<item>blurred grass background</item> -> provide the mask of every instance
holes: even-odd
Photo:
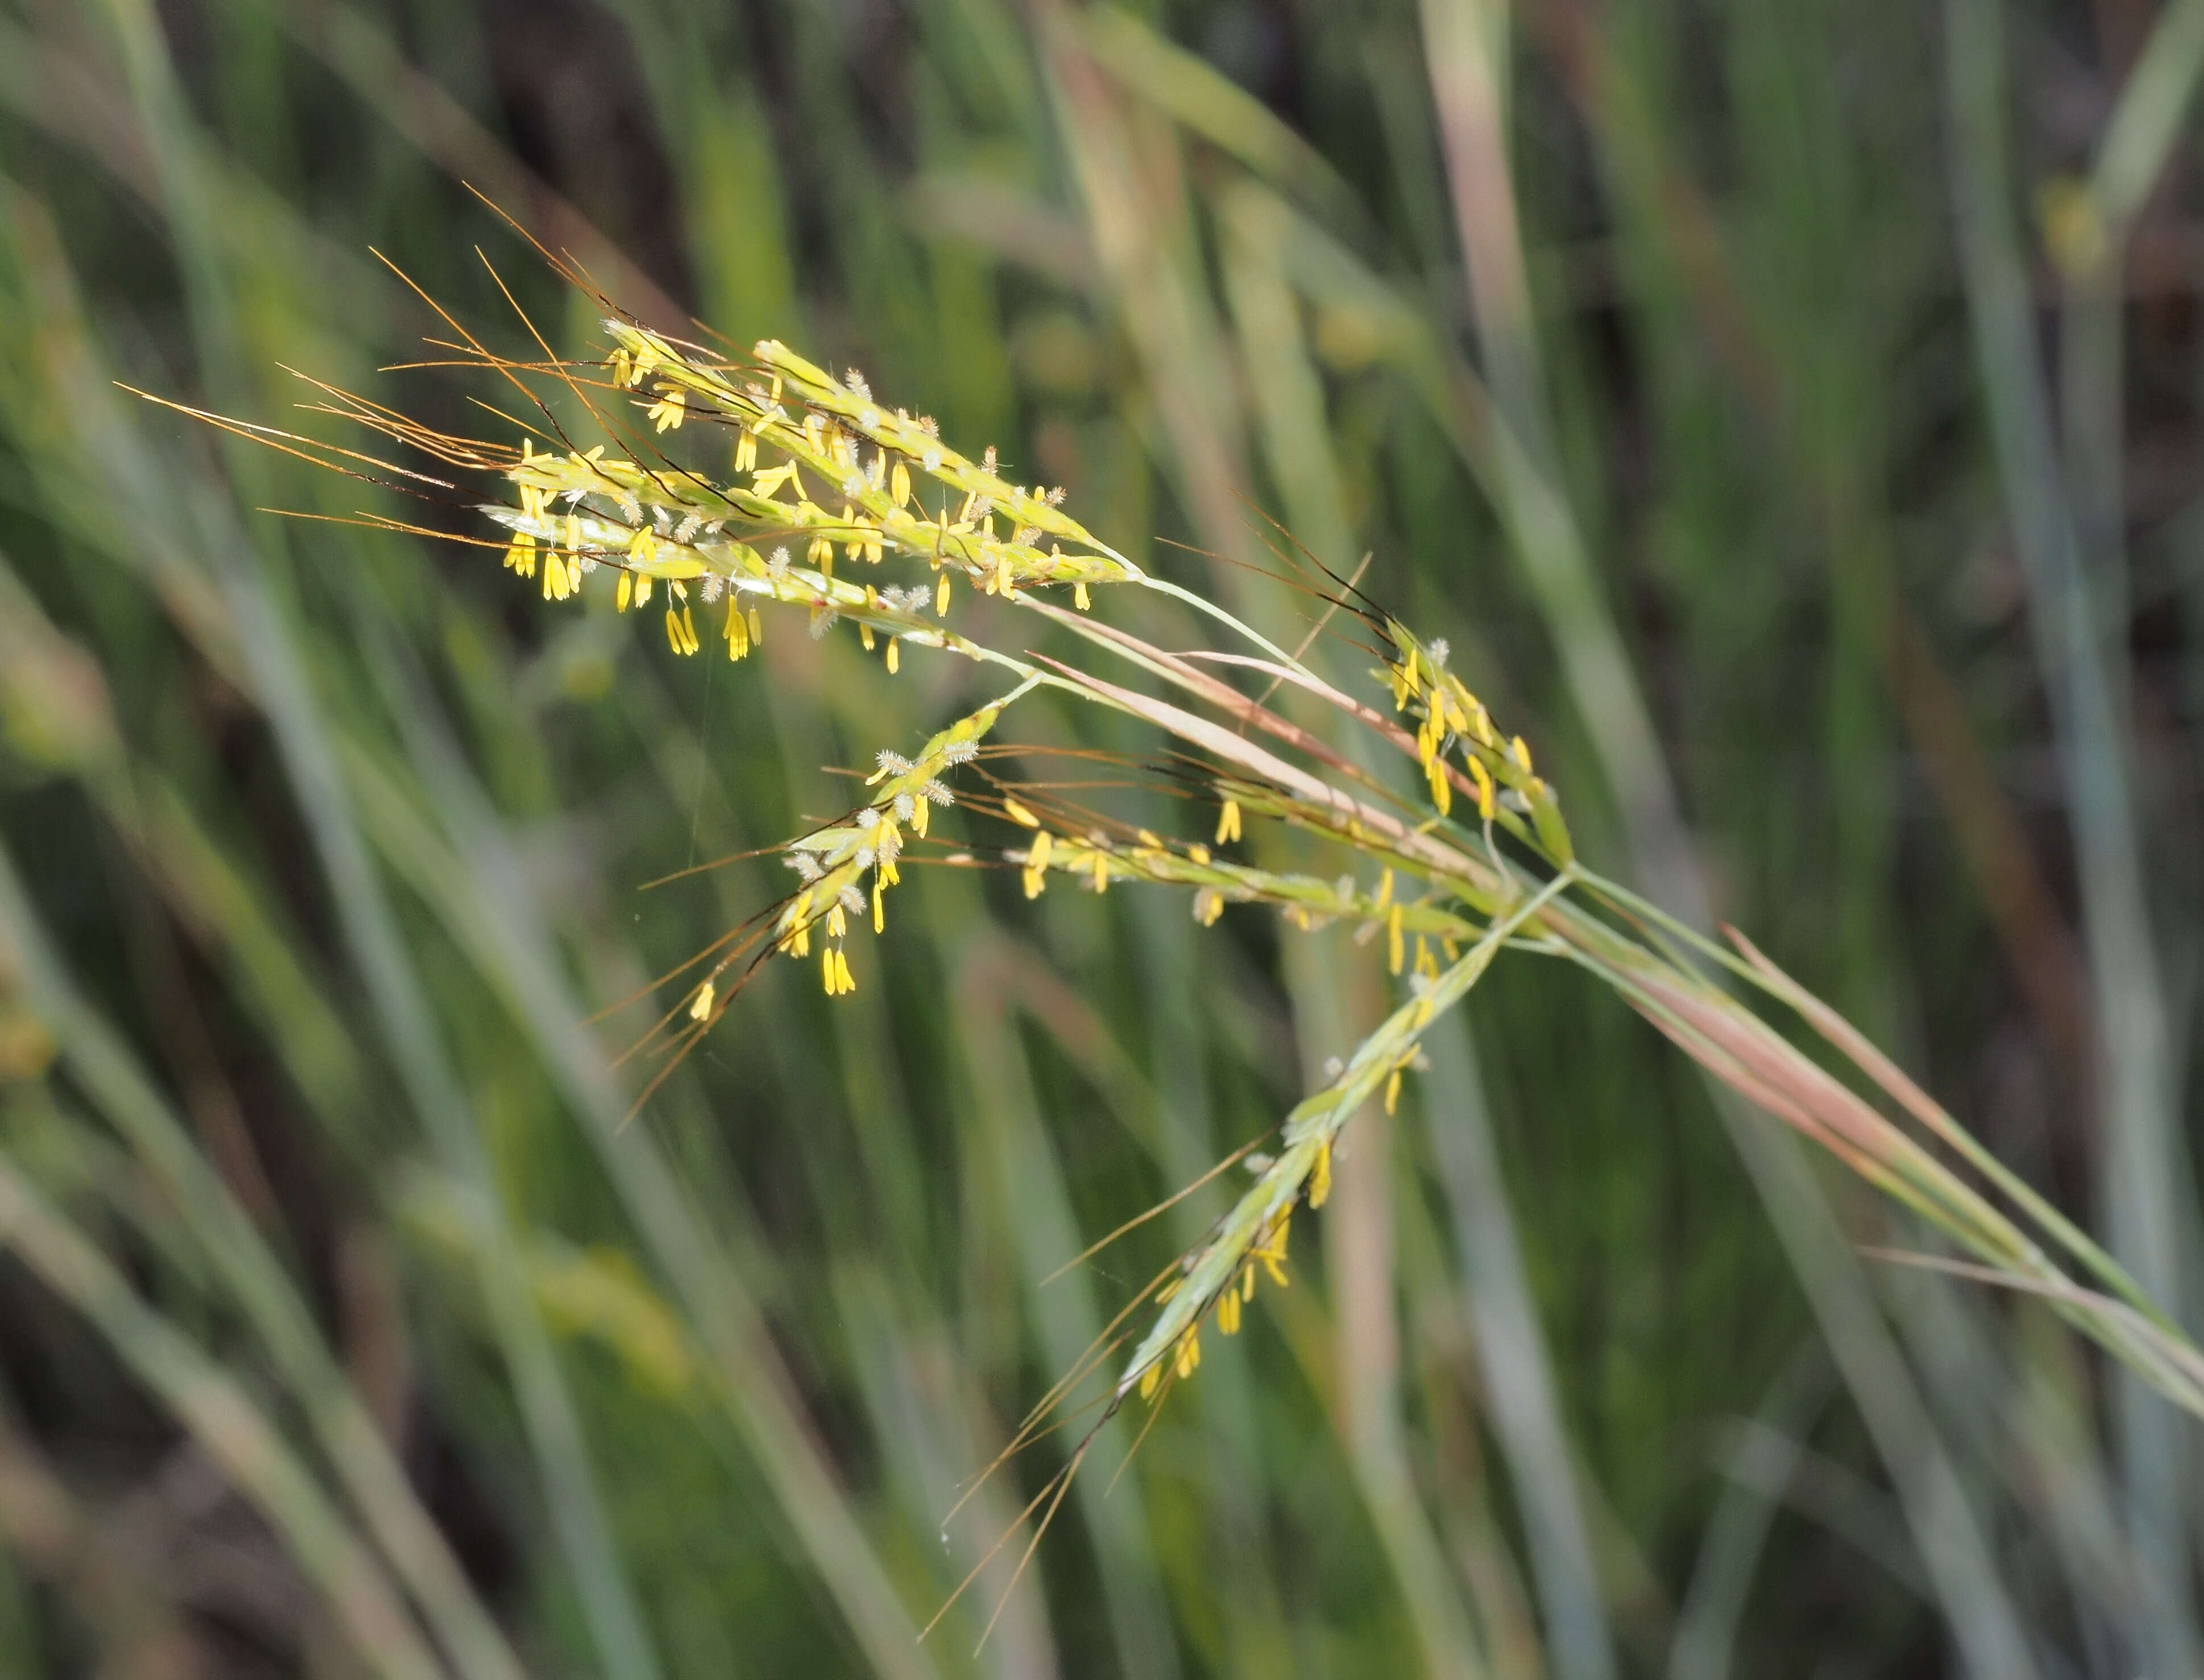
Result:
[[[475,246],[566,350],[595,326],[462,183],[492,197],[656,326],[783,338],[1050,484],[1110,543],[1298,637],[1290,601],[1259,579],[1272,518],[1455,656],[1567,792],[1583,849],[1686,915],[1731,919],[1858,1021],[2199,1329],[2189,1048],[2197,1017],[2203,499],[2191,131],[2204,5],[1857,0],[1207,0],[1127,10],[974,1],[14,0],[0,10],[0,1673],[31,1675],[1482,1675],[1495,1677],[2195,1673],[2204,1474],[2189,1434],[2031,1307],[1860,1262],[1852,1247],[1917,1234],[1751,1116],[1723,1107],[1656,1036],[1573,973],[1503,964],[1392,1120],[1368,1115],[1287,1291],[1206,1361],[1107,1496],[1125,1419],[1014,1588],[1015,1541],[925,1643],[915,1635],[1061,1459],[1052,1440],[943,1517],[1124,1297],[1221,1205],[1213,1189],[1087,1269],[1045,1281],[1080,1250],[1269,1125],[1381,1007],[1377,958],[1337,933],[1283,939],[1133,891],[1027,905],[979,876],[927,874],[839,1007],[800,976],[768,977],[627,1127],[634,1012],[585,1024],[780,891],[770,859],[637,889],[841,808],[834,775],[978,703],[969,674],[915,661],[897,692],[852,650],[781,633],[744,666],[675,660],[625,620],[541,610],[477,551],[268,516],[374,507],[360,487],[197,430],[111,382],[288,425],[301,369],[465,430],[498,424],[434,371],[380,375],[440,328],[370,246],[509,352],[527,342]],[[1034,702],[1028,739],[1144,749]]]

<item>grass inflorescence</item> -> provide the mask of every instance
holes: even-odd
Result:
[[[1723,947],[1586,865],[1525,734],[1506,733],[1449,664],[1449,651],[1311,561],[1330,637],[1377,658],[1367,694],[1350,693],[1259,634],[1220,603],[1137,566],[1064,511],[1061,492],[1005,478],[992,448],[975,460],[950,447],[932,420],[887,405],[854,370],[838,378],[772,340],[735,355],[650,330],[600,298],[607,345],[586,359],[500,357],[454,321],[456,360],[499,377],[522,398],[511,444],[456,437],[326,385],[317,405],[495,487],[495,500],[471,500],[459,481],[232,420],[231,430],[476,514],[503,533],[487,545],[545,601],[655,618],[674,656],[744,657],[774,634],[851,635],[893,675],[904,655],[949,655],[1002,673],[1002,692],[942,727],[915,714],[891,721],[924,742],[910,755],[881,745],[856,805],[785,842],[791,892],[700,953],[644,1043],[663,1063],[638,1101],[726,1015],[749,980],[775,959],[813,963],[830,998],[857,989],[852,941],[889,931],[889,893],[918,862],[1013,869],[1028,900],[1058,886],[1100,894],[1118,884],[1186,893],[1193,920],[1209,928],[1232,905],[1266,906],[1297,931],[1342,921],[1380,948],[1398,1003],[1271,1133],[1236,1152],[1253,1182],[1126,1309],[1012,1441],[1029,1445],[1083,1379],[1117,1358],[1087,1435],[1033,1504],[1052,1515],[1097,1430],[1133,1396],[1154,1403],[1199,1369],[1204,1328],[1235,1335],[1264,1278],[1284,1285],[1295,1214],[1324,1208],[1342,1135],[1367,1104],[1392,1108],[1429,1029],[1511,950],[1587,970],[1719,1079],[1919,1216],[1965,1256],[1915,1259],[2035,1295],[2187,1410],[2204,1416],[2204,1358],[2118,1265],[2003,1167],[1851,1026],[1735,935]],[[1124,715],[1153,733],[1164,759],[1090,755],[1128,784],[1166,788],[1202,811],[1192,838],[1141,828],[1074,796],[1101,785],[1020,780],[998,730],[1022,701],[1043,691]],[[1113,620],[1109,603],[1121,590],[1164,594],[1218,630],[1220,646],[1167,651]],[[1925,1131],[1918,1138],[1817,1063],[1746,1003],[1751,995],[1789,1010]],[[992,832],[950,842],[938,827],[957,810]],[[1273,866],[1288,855],[1330,858],[1338,872]]]

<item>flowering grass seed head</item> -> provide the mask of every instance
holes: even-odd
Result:
[[[554,604],[603,595],[585,580],[609,567],[616,610],[645,608],[664,589],[664,632],[674,655],[699,651],[690,586],[708,606],[727,603],[720,632],[733,660],[756,646],[772,611],[802,612],[815,638],[850,620],[893,672],[904,644],[948,652],[1016,678],[1008,692],[936,733],[911,757],[881,750],[862,805],[783,849],[797,888],[755,924],[753,967],[776,954],[808,959],[817,935],[822,989],[836,998],[856,989],[846,946],[854,918],[882,933],[902,863],[1012,703],[1042,686],[1149,724],[1175,742],[1182,793],[1218,801],[1212,845],[1238,844],[1252,816],[1296,846],[1352,854],[1337,878],[1214,856],[1209,845],[1066,816],[1062,802],[1024,784],[970,802],[1024,833],[1004,856],[1032,899],[1058,875],[1099,895],[1117,882],[1184,890],[1205,927],[1233,905],[1267,905],[1302,930],[1341,920],[1383,948],[1401,999],[1381,1024],[1285,1117],[1272,1149],[1240,1151],[1253,1180],[1153,1293],[1154,1316],[1112,1381],[1104,1419],[1135,1392],[1153,1398],[1199,1369],[1202,1323],[1237,1335],[1260,1275],[1283,1287],[1294,1208],[1326,1204],[1342,1131],[1371,1101],[1395,1107],[1428,1029],[1513,945],[1590,970],[1703,1065],[1942,1227],[1987,1262],[2039,1283],[2075,1321],[2189,1409],[2204,1414],[2204,1392],[2171,1327],[2119,1268],[1978,1152],[1967,1155],[2120,1301],[2079,1291],[2004,1214],[1748,1011],[1703,971],[1715,961],[1798,1012],[1963,1152],[1972,1141],[1763,958],[1742,962],[1578,863],[1557,797],[1522,734],[1503,736],[1439,642],[1367,608],[1346,582],[1332,601],[1378,641],[1391,715],[1340,690],[1199,594],[1146,573],[1063,511],[1063,491],[1009,483],[992,447],[975,463],[944,443],[932,419],[884,407],[854,370],[839,380],[772,339],[742,360],[668,337],[613,314],[601,360],[548,365],[508,362],[480,350],[480,365],[530,392],[557,448],[527,435],[514,447],[451,436],[325,386],[325,408],[502,488],[477,510],[499,529],[503,566]],[[970,607],[974,634],[951,623],[952,576],[1009,610],[1025,610],[1176,691],[1183,706],[1010,644]],[[1227,628],[1237,650],[1182,657],[1084,614],[1100,585],[1148,588]],[[1413,798],[1216,673],[1232,668],[1312,698],[1338,730],[1359,729],[1413,758],[1421,774]],[[740,979],[720,984],[745,944],[734,940],[674,1006],[691,1043],[726,1012]],[[661,451],[714,424],[733,430],[732,477],[721,483]],[[335,449],[326,463],[349,472],[365,461],[410,495],[456,488],[440,478]],[[187,409],[239,435],[306,454],[330,446]],[[605,439],[580,447],[550,403],[578,399]],[[835,576],[836,551],[869,581]],[[1081,1371],[1123,1346],[1106,1337]]]

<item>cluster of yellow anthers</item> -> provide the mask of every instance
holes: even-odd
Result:
[[[1013,798],[1005,801],[1006,815],[1037,831],[1025,848],[1005,852],[1008,860],[1020,865],[1027,897],[1040,897],[1050,871],[1066,876],[1092,892],[1102,893],[1114,877],[1194,888],[1192,914],[1204,927],[1215,923],[1227,903],[1262,903],[1276,906],[1294,927],[1311,932],[1336,919],[1356,923],[1358,942],[1384,936],[1389,971],[1435,977],[1444,962],[1459,960],[1461,945],[1481,935],[1483,928],[1435,894],[1412,902],[1397,897],[1395,870],[1382,868],[1375,889],[1367,889],[1351,873],[1329,882],[1313,876],[1274,871],[1218,857],[1205,844],[1178,845],[1143,828],[1128,843],[1094,829],[1081,837],[1052,832]],[[1240,836],[1240,802],[1228,796],[1219,810],[1218,844]]]
[[[982,591],[1015,599],[1022,589],[1068,585],[1084,609],[1089,585],[1139,580],[1142,574],[1059,509],[1061,492],[1015,485],[998,476],[992,448],[976,464],[942,445],[930,420],[880,410],[857,374],[842,383],[773,341],[756,346],[755,367],[711,359],[624,321],[607,321],[613,383],[650,396],[647,416],[662,435],[695,417],[733,430],[732,477],[725,483],[689,468],[608,455],[606,449],[539,453],[529,440],[508,472],[520,504],[482,509],[511,532],[506,564],[530,578],[542,567],[546,599],[565,600],[601,562],[619,567],[618,608],[644,607],[660,584],[667,589],[667,635],[678,654],[699,650],[690,589],[708,606],[729,597],[724,632],[731,657],[741,658],[762,632],[755,605],[776,601],[809,608],[815,634],[847,616],[869,651],[884,637],[891,671],[903,640],[971,653],[976,650],[922,617],[930,599],[936,620],[948,614],[951,575],[961,573]],[[890,552],[924,561],[936,579],[931,586],[880,587],[835,578],[837,548],[845,561],[879,565]],[[923,482],[941,491],[929,512]],[[790,546],[803,549],[803,564],[791,563]]]
[[[612,383],[637,394],[660,435],[704,420],[732,429],[732,479],[722,484],[688,469],[588,452],[539,454],[530,443],[507,471],[520,505],[484,509],[512,531],[507,564],[563,600],[601,562],[619,568],[618,608],[644,607],[663,585],[668,641],[678,654],[698,650],[691,589],[709,606],[726,594],[728,653],[738,659],[761,638],[761,603],[806,606],[815,635],[848,616],[868,650],[885,635],[891,672],[904,639],[1014,664],[946,628],[952,574],[1013,603],[1027,590],[1069,585],[1081,609],[1093,583],[1152,581],[1060,511],[1060,494],[1013,486],[998,477],[992,449],[977,465],[945,448],[930,420],[882,411],[855,372],[841,382],[771,341],[759,344],[749,366],[723,361],[624,322],[610,321]],[[1491,896],[1379,842],[1349,814],[1276,787],[1223,785],[1215,845],[1240,839],[1243,803],[1278,820],[1338,829],[1383,869],[1376,887],[1261,870],[1141,830],[1129,840],[1058,833],[1013,797],[1004,813],[1035,832],[1016,861],[1028,898],[1040,895],[1052,872],[1069,875],[1099,893],[1115,876],[1194,888],[1194,915],[1207,926],[1229,902],[1268,902],[1305,929],[1336,917],[1356,921],[1365,939],[1384,935],[1391,971],[1409,974],[1410,998],[1288,1122],[1278,1155],[1251,1158],[1258,1179],[1203,1245],[1188,1254],[1118,1387],[1152,1394],[1170,1372],[1188,1376],[1198,1364],[1200,1321],[1213,1311],[1223,1333],[1235,1333],[1260,1269],[1283,1285],[1291,1209],[1300,1198],[1321,1207],[1330,1190],[1333,1141],[1352,1113],[1382,1089],[1389,1110],[1427,1024],[1489,962],[1496,936],[1460,911],[1496,911]],[[951,802],[943,775],[970,758],[1005,706],[1040,677],[1023,686],[936,736],[913,761],[882,753],[872,802],[787,848],[803,884],[779,914],[773,935],[779,953],[805,957],[820,929],[824,989],[834,996],[855,988],[844,947],[850,920],[869,911],[877,934],[907,835],[924,836],[929,804]],[[1441,823],[1449,821],[1455,785],[1472,792],[1478,814],[1566,865],[1571,852],[1551,788],[1534,773],[1527,745],[1500,737],[1483,704],[1446,668],[1446,650],[1390,623],[1395,708],[1420,719],[1413,742]],[[890,553],[926,561],[933,584],[883,588],[835,576],[837,550],[846,561],[880,565]],[[1397,896],[1395,863],[1424,881],[1415,902]],[[707,1020],[714,995],[708,978],[689,1012]],[[922,484],[945,490],[930,511]]]
[[[844,946],[850,916],[863,916],[868,905],[861,882],[870,872],[869,905],[874,932],[885,931],[885,893],[899,881],[897,863],[909,834],[926,837],[931,806],[953,804],[953,795],[943,778],[955,767],[970,762],[1006,704],[1009,698],[991,703],[933,737],[913,760],[884,750],[868,784],[879,789],[872,802],[857,809],[848,822],[815,831],[790,844],[785,858],[804,883],[784,908],[773,929],[778,951],[797,958],[809,955],[813,929],[823,927],[822,973],[826,994],[836,995],[855,989]]]
[[[1486,708],[1445,665],[1448,650],[1444,641],[1422,642],[1398,621],[1389,621],[1388,631],[1400,656],[1383,673],[1392,686],[1396,708],[1421,718],[1414,744],[1436,807],[1443,816],[1451,812],[1452,790],[1448,763],[1449,751],[1458,747],[1473,786],[1479,817],[1486,822],[1498,822],[1561,864],[1571,861],[1573,848],[1551,787],[1535,774],[1528,744],[1520,734],[1504,741],[1495,728]],[[1531,832],[1526,834],[1521,818],[1531,818]]]
[[[1130,1359],[1117,1386],[1120,1396],[1137,1386],[1145,1398],[1152,1397],[1167,1374],[1183,1379],[1199,1365],[1200,1321],[1213,1311],[1220,1333],[1237,1333],[1242,1303],[1252,1298],[1259,1266],[1281,1284],[1291,1213],[1304,1193],[1312,1209],[1322,1208],[1330,1191],[1334,1143],[1348,1118],[1383,1088],[1389,1105],[1397,1094],[1401,1072],[1419,1061],[1421,1033],[1490,961],[1490,947],[1483,944],[1435,976],[1418,975],[1411,997],[1361,1044],[1328,1085],[1298,1104],[1285,1121],[1281,1148],[1274,1157],[1251,1156],[1257,1179],[1219,1221],[1206,1242],[1182,1258],[1181,1274],[1158,1293],[1163,1310]]]
[[[1200,1364],[1200,1324],[1213,1309],[1221,1333],[1236,1333],[1242,1303],[1252,1297],[1259,1264],[1281,1283],[1290,1214],[1304,1193],[1312,1209],[1322,1207],[1330,1193],[1334,1142],[1352,1115],[1382,1090],[1389,1111],[1397,1096],[1403,1072],[1422,1065],[1421,1039],[1426,1029],[1475,984],[1508,937],[1532,918],[1570,876],[1567,872],[1537,893],[1527,895],[1490,927],[1478,930],[1476,944],[1440,970],[1421,969],[1409,979],[1410,997],[1360,1044],[1344,1065],[1335,1064],[1330,1083],[1298,1104],[1285,1120],[1277,1155],[1247,1158],[1257,1180],[1180,1263],[1181,1274],[1158,1294],[1163,1310],[1129,1362],[1116,1387],[1120,1397],[1136,1386],[1148,1398],[1168,1376],[1186,1377]]]

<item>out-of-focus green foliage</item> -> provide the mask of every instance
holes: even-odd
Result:
[[[1730,919],[1864,1027],[2189,1320],[2198,1290],[2186,1070],[2199,941],[2194,253],[2183,173],[2204,9],[1807,0],[1010,6],[21,0],[0,11],[0,1673],[1496,1675],[2183,1672],[2196,1667],[2195,1444],[2036,1306],[1856,1257],[1922,1235],[1738,1112],[1581,974],[1518,961],[1488,981],[1393,1117],[1364,1116],[1299,1272],[1176,1395],[1112,1489],[1140,1419],[1117,1422],[1021,1577],[1024,1535],[988,1552],[1062,1459],[1052,1438],[949,1511],[1125,1299],[1225,1204],[1213,1184],[1081,1269],[1067,1261],[1269,1126],[1382,1015],[1381,951],[1228,919],[1205,933],[1176,897],[1019,895],[1014,876],[916,870],[854,997],[770,971],[629,1123],[649,982],[784,890],[770,858],[643,885],[777,840],[850,803],[840,768],[911,746],[912,699],[945,724],[992,692],[945,662],[910,661],[892,712],[877,661],[783,632],[744,663],[677,659],[628,618],[538,609],[494,554],[256,512],[414,513],[380,491],[197,430],[115,383],[330,436],[281,363],[472,432],[492,392],[404,362],[447,331],[370,246],[509,354],[530,342],[476,246],[564,351],[595,326],[467,182],[660,327],[786,339],[1047,484],[1105,540],[1295,643],[1307,603],[1275,583],[1281,530],[1427,633],[1536,741],[1589,857],[1691,920]],[[1027,739],[1152,752],[1152,741],[1036,709]]]

